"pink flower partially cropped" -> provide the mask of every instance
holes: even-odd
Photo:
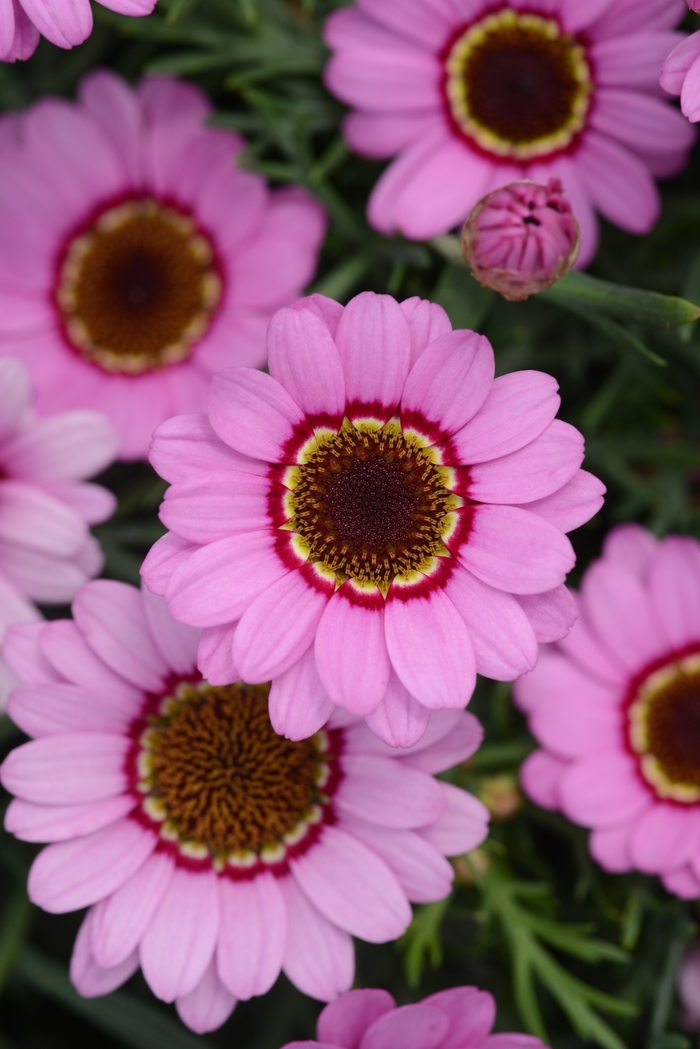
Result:
[[[488,812],[468,793],[432,777],[475,752],[483,735],[477,720],[463,710],[440,713],[419,745],[399,755],[382,744],[356,716],[336,716],[310,739],[292,743],[274,733],[267,710],[267,688],[237,684],[217,688],[202,680],[194,666],[200,632],[174,622],[160,597],[116,581],[88,583],[75,597],[72,620],[12,627],[5,645],[6,659],[23,684],[10,694],[8,713],[33,740],[9,754],[0,772],[3,785],[16,796],[7,810],[6,828],[25,841],[52,842],[35,860],[29,877],[28,894],[37,905],[57,914],[90,906],[76,941],[71,967],[72,981],[83,996],[106,995],[140,967],[155,995],[176,1005],[182,1020],[199,1033],[222,1025],[239,1000],[266,993],[282,970],[303,992],[326,1001],[349,988],[355,975],[352,935],[375,943],[397,938],[412,920],[409,902],[443,899],[450,891],[453,871],[445,857],[471,849],[486,837]]]
[[[452,1049],[457,1046],[472,1049],[544,1049],[544,1044],[535,1037],[518,1033],[502,1033],[491,1035],[496,1013],[495,1001],[489,993],[470,986],[461,986],[442,991],[425,998],[421,1002],[397,1008],[394,999],[387,991],[378,989],[357,989],[342,995],[324,1008],[319,1017],[317,1028],[317,1041],[301,1041],[289,1043],[283,1049],[390,1049],[410,1045],[412,1049]]]
[[[156,432],[150,460],[170,485],[160,515],[170,531],[149,553],[142,571],[149,588],[164,595],[175,619],[204,628],[199,653],[199,669],[212,682],[272,680],[270,711],[275,730],[299,740],[319,729],[337,705],[361,717],[391,746],[409,746],[422,736],[433,710],[464,707],[472,695],[477,672],[508,681],[534,666],[538,641],[564,636],[573,621],[573,603],[562,584],[576,558],[565,533],[589,519],[602,504],[603,484],[580,468],[584,453],[581,433],[554,417],[560,404],[555,379],[536,371],[494,377],[494,354],[487,339],[471,331],[454,331],[442,308],[414,297],[403,303],[367,291],[343,306],[320,295],[305,299],[275,315],[268,331],[269,375],[238,368],[213,378],[208,416],[185,416],[168,421]]]
[[[103,563],[100,547],[89,531],[89,525],[103,521],[112,514],[116,501],[108,490],[83,480],[101,471],[116,457],[119,436],[100,413],[86,410],[62,413],[42,420],[34,418],[29,378],[23,365],[13,358],[0,357],[0,642],[9,624],[41,618],[33,602],[59,605],[71,600],[80,586],[100,571]],[[16,679],[0,659],[0,708]]]
[[[93,17],[89,0],[5,0],[0,0],[0,61],[13,62],[29,58],[36,50],[41,34],[58,47],[69,49],[83,42],[92,33]],[[155,0],[102,0],[102,6],[121,14],[131,16],[143,16],[151,13],[155,5]]]
[[[694,539],[674,535],[659,541],[636,524],[614,528],[605,541],[603,556],[586,571],[577,599],[581,616],[568,637],[541,654],[536,669],[522,678],[515,687],[516,700],[527,715],[531,730],[542,747],[527,759],[522,769],[522,781],[529,796],[543,807],[561,810],[570,820],[591,828],[590,851],[606,870],[617,872],[633,870],[660,875],[667,890],[683,898],[700,897],[700,544]]]
[[[685,955],[679,968],[677,980],[678,995],[683,1009],[683,1023],[685,1027],[692,1029],[700,1028],[700,951],[694,945]]]
[[[667,177],[683,167],[694,134],[676,111],[658,98],[658,79],[664,58],[681,37],[672,31],[687,10],[681,0],[475,0],[457,3],[420,0],[359,0],[333,13],[326,22],[325,40],[333,52],[324,76],[328,89],[353,108],[344,125],[345,139],[356,152],[372,158],[395,158],[374,188],[368,206],[369,223],[386,235],[396,232],[418,240],[441,234],[462,223],[477,201],[499,187],[525,178],[545,185],[552,176],[560,180],[582,231],[581,266],[590,262],[599,239],[595,211],[622,228],[638,235],[649,230],[659,214],[659,196],[653,177]]]
[[[269,190],[264,179],[236,166],[245,141],[232,132],[205,126],[211,107],[205,96],[191,84],[165,77],[146,78],[133,90],[112,72],[97,71],[81,81],[77,103],[47,98],[0,124],[0,228],[0,337],[5,348],[28,364],[37,393],[36,407],[40,415],[78,406],[102,409],[121,433],[121,459],[145,458],[153,429],[166,418],[182,412],[204,410],[210,374],[232,365],[261,366],[265,360],[265,331],[273,311],[296,298],[315,271],[318,251],[325,229],[324,211],[300,188]]]
[[[682,113],[692,122],[700,122],[700,31],[686,38],[674,48],[664,62],[660,82],[665,91],[673,95],[680,96]]]
[[[546,187],[530,182],[517,182],[497,190],[481,200],[471,212],[462,232],[461,241],[463,253],[476,279],[483,285],[497,291],[510,301],[519,301],[550,287],[570,270],[576,260],[580,247],[580,233],[569,203],[563,194],[560,181],[552,179]]]

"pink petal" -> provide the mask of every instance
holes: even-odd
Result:
[[[615,0],[588,0],[584,5],[577,0],[562,0],[561,7],[561,17],[563,25],[567,33],[573,33],[587,28],[605,13],[607,9],[613,6]]]
[[[234,663],[232,655],[235,626],[225,625],[204,628],[201,632],[197,653],[197,667],[208,682],[213,685],[226,685],[236,681],[240,676]]]
[[[181,622],[203,627],[220,625],[237,620],[257,597],[272,585],[289,574],[289,570],[282,562],[275,551],[273,537],[265,532],[253,532],[222,539],[201,548],[194,553],[173,572],[165,597],[171,614]]]
[[[55,843],[47,846],[34,861],[28,878],[28,893],[33,903],[52,913],[64,913],[90,905],[111,894],[137,871],[152,852],[157,842],[156,835],[128,817],[92,834],[69,841]]]
[[[81,480],[99,473],[116,458],[119,448],[119,436],[101,413],[85,409],[62,413],[37,421],[16,436],[3,447],[3,463],[5,470],[14,476],[36,481],[53,480]]]
[[[404,755],[398,754],[401,764],[426,773],[433,774],[445,771],[464,761],[474,753],[482,743],[484,734],[482,726],[473,715],[465,711],[458,711],[456,721],[450,731],[427,746]],[[437,718],[441,712],[434,712],[433,719]]]
[[[140,593],[136,588],[114,580],[98,580],[83,587],[73,603],[73,614],[77,624],[91,648],[109,667],[132,683],[149,691],[159,692],[170,670],[150,636]]]
[[[107,826],[129,813],[137,803],[136,799],[127,793],[113,798],[86,804],[70,805],[37,804],[15,797],[5,812],[5,828],[21,840],[41,843],[66,840],[88,834]]]
[[[270,374],[283,386],[307,415],[326,415],[342,422],[345,405],[345,381],[336,346],[325,323],[311,310],[285,309],[276,313],[270,324],[267,335]]]
[[[400,36],[410,39],[422,49],[440,51],[454,30],[456,7],[448,0],[423,0],[417,4],[414,0],[392,0],[379,8],[370,0],[359,0],[358,7],[368,18],[381,24]]]
[[[404,1049],[437,1049],[447,1032],[449,1025],[448,1017],[436,1008],[432,1008],[423,1004],[414,1004],[400,1007],[384,1014],[376,1020],[366,1031],[360,1043],[360,1049],[395,1049],[399,1045]]]
[[[656,803],[641,815],[636,822],[630,841],[630,854],[633,867],[646,873],[660,874],[683,865],[695,855],[700,844],[700,814],[697,809],[681,807],[672,804]]]
[[[373,943],[379,943],[394,939],[404,932],[411,920],[411,910],[396,878],[383,861],[364,845],[337,827],[326,825],[317,845],[310,851],[289,861],[295,881],[323,915],[330,921],[356,936]]]
[[[284,447],[294,432],[294,427],[304,423],[304,413],[286,390],[269,375],[247,368],[237,368],[218,374],[213,378],[210,390],[208,409],[209,420],[218,437],[240,454],[272,463],[281,461]]]
[[[448,707],[461,708],[469,702],[476,683],[475,658],[469,633],[465,621],[447,595],[442,590],[434,590],[426,597],[403,600],[401,596],[387,601],[385,613],[385,626],[387,646],[393,667],[403,684],[416,699],[431,710]]]
[[[678,536],[669,536],[660,543],[652,556],[648,571],[649,588],[660,628],[672,648],[680,648],[700,638],[700,548],[695,540]]]
[[[348,990],[353,982],[354,972],[354,949],[352,939],[348,933],[326,919],[309,900],[297,885],[293,877],[288,877],[280,881],[287,911],[287,935],[283,963],[284,972],[293,984],[304,993],[318,999],[327,1001]]]
[[[454,572],[446,588],[447,594],[467,624],[475,656],[477,672],[497,680],[514,680],[535,666],[538,650],[534,633],[525,613],[512,595],[488,586],[466,570],[459,570]]]
[[[466,1046],[481,1046],[493,1027],[496,1016],[496,1008],[494,998],[487,992],[481,991],[474,987],[456,987],[428,996],[422,1002],[438,1009],[449,1017],[450,1027],[439,1049],[455,1049]]]
[[[430,711],[415,699],[411,695],[392,669],[389,681],[384,697],[374,711],[366,716],[366,724],[376,736],[392,749],[399,747],[404,748],[413,746],[424,734],[431,716]]]
[[[575,564],[575,554],[568,539],[555,526],[524,509],[510,506],[482,505],[473,510],[472,527],[466,544],[459,549],[459,557],[465,567],[482,581],[495,588],[517,594],[546,592],[562,584],[567,573]]]
[[[559,784],[564,773],[572,764],[539,749],[530,754],[523,763],[520,770],[520,780],[526,795],[539,806],[546,809],[555,810],[560,809]]]
[[[470,331],[454,331],[439,337],[428,346],[413,366],[407,378],[402,397],[401,414],[404,427],[410,425],[413,412],[436,426],[441,434],[451,434],[461,429],[482,407],[494,379],[495,361],[491,345],[485,337]]]
[[[268,497],[270,485],[266,478],[231,471],[219,484],[212,484],[212,479],[204,480],[197,478],[174,484],[167,492],[158,514],[165,526],[189,542],[200,544],[208,544],[237,534],[262,531],[268,527]]]
[[[17,544],[50,556],[67,557],[73,556],[85,540],[87,530],[84,522],[74,511],[34,485],[13,479],[5,479],[2,483],[2,498],[0,502],[0,540]]]
[[[91,694],[80,688],[69,684],[55,683],[42,686],[21,686],[15,689],[8,703],[8,712],[17,725],[28,735],[35,737],[50,736],[67,732],[106,733],[124,735],[131,721],[130,710],[123,712],[102,701],[99,694]]]
[[[213,958],[204,974],[194,990],[177,998],[175,1002],[178,1015],[184,1024],[197,1034],[203,1034],[217,1029],[225,1023],[235,1008],[237,1001],[226,989],[218,977]]]
[[[343,825],[384,860],[397,877],[402,888],[410,902],[424,903],[443,899],[450,893],[454,874],[453,868],[436,848],[418,834],[410,830],[374,826],[361,820],[343,820]]]
[[[176,568],[187,560],[189,555],[195,551],[196,546],[171,533],[162,537],[152,546],[141,567],[141,575],[144,582],[152,592],[164,596],[172,574]]]
[[[482,1045],[481,1049],[546,1049],[544,1043],[538,1038],[534,1036],[518,1033],[508,1033],[492,1035],[485,1039]]]
[[[194,672],[200,632],[174,620],[170,614],[163,598],[152,593],[145,586],[140,590],[146,619],[152,639],[170,669],[177,674],[188,675]]]
[[[660,542],[649,531],[634,523],[629,523],[612,528],[606,536],[603,545],[603,555],[606,560],[613,561],[625,568],[641,581],[645,579],[647,571],[655,552],[658,548]]]
[[[100,523],[111,517],[117,507],[117,501],[113,493],[96,484],[70,481],[46,481],[41,485],[48,493],[74,510],[89,524]]]
[[[142,127],[141,111],[134,91],[119,77],[110,70],[99,69],[89,72],[79,83],[77,94],[80,104],[93,117],[120,155],[132,183],[139,184],[143,177],[140,154]]]
[[[228,475],[230,471],[262,476],[266,473],[266,468],[259,461],[240,455],[219,439],[212,428],[207,416],[203,414],[177,415],[163,422],[155,431],[149,455],[150,462],[159,474],[170,483],[191,481],[195,477],[205,480],[213,474]]]
[[[118,735],[77,732],[33,740],[18,747],[9,754],[0,768],[1,781],[7,790],[29,801],[50,804],[75,804],[95,801],[112,797],[123,792],[127,786],[125,760],[130,747],[130,739]]]
[[[36,622],[23,622],[12,625],[7,629],[3,642],[2,653],[7,664],[20,680],[29,685],[38,685],[63,680],[44,655],[38,642],[46,624],[42,621]],[[5,599],[3,581],[0,576],[0,592]]]
[[[374,159],[387,159],[429,134],[435,125],[435,113],[381,113],[362,111],[354,111],[346,115],[341,125],[343,137],[352,151],[362,156]]]
[[[634,88],[650,91],[656,90],[661,70],[660,85],[671,94],[679,95],[684,71],[678,70],[678,75],[674,75],[674,51],[678,51],[688,40],[674,31],[645,30],[634,33],[634,43],[629,47],[629,36],[603,38],[595,42],[589,51],[596,70],[596,81],[602,86],[611,87]],[[695,58],[700,48],[697,41],[692,51]]]
[[[398,303],[390,296],[363,292],[348,303],[339,322],[336,334],[336,342],[345,379],[347,401],[369,405],[380,404],[384,417],[388,419],[399,402],[409,369],[411,340],[408,323]]]
[[[24,419],[31,400],[31,389],[28,371],[24,365],[15,357],[0,357],[0,438],[4,440],[16,431]]]
[[[630,852],[630,841],[635,828],[635,823],[627,823],[607,828],[597,828],[592,831],[589,838],[589,850],[593,858],[603,869],[616,873],[623,873],[632,870],[632,864]]]
[[[190,871],[183,868],[176,868],[158,908],[143,936],[140,946],[140,956],[143,973],[154,994],[163,1000],[170,1002],[193,991],[203,976],[213,956],[220,927],[220,912],[217,874],[212,871]]]
[[[135,952],[119,965],[109,969],[102,968],[96,962],[90,951],[90,938],[93,921],[93,912],[91,909],[86,915],[79,930],[74,946],[70,964],[70,974],[71,982],[82,997],[89,998],[107,995],[125,983],[137,971],[139,963],[138,956]]]
[[[645,589],[630,572],[616,563],[603,559],[591,565],[584,578],[581,591],[582,609],[601,646],[617,664],[634,673],[651,660],[667,652],[668,644],[660,629],[658,613]]]
[[[559,640],[567,635],[578,618],[578,608],[573,597],[567,588],[563,585],[549,592],[533,595],[519,595],[516,600],[525,613],[539,643],[550,643]]]
[[[617,706],[608,702],[600,702],[586,695],[584,702],[567,692],[561,692],[555,697],[542,698],[531,713],[529,720],[531,731],[538,741],[558,756],[566,758],[574,758],[586,754],[618,751],[623,745],[622,718]]]
[[[134,717],[140,710],[143,703],[143,692],[124,680],[120,675],[109,668],[89,647],[73,620],[58,620],[46,624],[41,634],[41,649],[57,672],[70,682],[108,701],[111,707],[122,710],[127,718]]]
[[[328,600],[329,595],[310,586],[301,570],[288,573],[264,590],[243,613],[234,639],[234,660],[244,680],[253,683],[267,681],[289,669],[307,649],[311,643]]]
[[[452,333],[452,325],[448,316],[441,306],[415,296],[401,302],[400,307],[408,322],[411,333],[411,355],[410,364],[411,368],[429,345],[441,336]]]
[[[324,1008],[319,1016],[317,1026],[317,1039],[321,1042],[338,1046],[344,1049],[357,1049],[363,1034],[376,1019],[395,1008],[394,998],[384,989],[356,989],[347,992]]]
[[[318,625],[315,638],[315,655],[319,678],[332,701],[360,716],[370,714],[379,704],[387,690],[391,667],[384,635],[384,607],[366,606],[354,602],[352,584],[346,582],[331,598],[326,605]]]
[[[652,804],[649,793],[639,781],[634,760],[625,753],[590,754],[573,765],[563,774],[559,787],[562,811],[571,819],[586,826],[599,827],[612,826],[639,815]]]
[[[514,698],[518,706],[526,712],[533,712],[541,702],[548,702],[555,705],[564,694],[573,702],[584,708],[589,702],[599,706],[606,705],[617,709],[620,697],[617,689],[595,677],[591,677],[586,668],[582,668],[558,652],[550,650],[541,650],[537,667],[530,673],[519,679],[514,689]],[[578,621],[574,633],[579,632],[582,621]]]
[[[577,473],[584,458],[584,444],[582,434],[571,425],[555,419],[540,436],[520,450],[494,460],[472,466],[469,471],[471,480],[469,492],[471,498],[482,502],[516,504],[529,503],[546,497],[561,489]]]
[[[418,834],[445,856],[461,855],[476,847],[484,841],[488,833],[489,813],[483,804],[466,791],[447,783],[441,783],[447,799],[447,809],[439,819],[431,825],[419,829]]]
[[[335,709],[335,705],[328,695],[319,678],[313,646],[311,646],[289,669],[275,677],[271,684],[269,696],[269,713],[272,726],[277,733],[293,740],[302,740],[314,735],[327,721]]]
[[[7,630],[8,635],[14,624],[24,627],[29,627],[30,623],[21,623],[22,619],[33,621],[41,619],[40,613],[26,597],[19,593],[11,583],[0,574],[0,639]],[[11,642],[14,649],[15,643]],[[36,625],[32,621],[31,626]]]
[[[445,810],[446,803],[441,784],[425,773],[410,768],[394,759],[358,754],[344,753],[339,760],[345,774],[333,799],[342,813],[383,826],[407,829],[423,826],[438,819]]]
[[[663,875],[661,879],[663,884],[667,891],[676,895],[683,899],[694,900],[700,896],[700,879],[688,865],[675,871],[668,872]]]
[[[266,873],[249,880],[233,881],[223,877],[219,882],[221,902],[221,923],[217,951],[217,969],[223,984],[232,995],[241,1000],[247,1000],[253,996],[265,994],[274,984],[281,970],[287,932],[286,909],[279,883],[271,873]]]
[[[693,130],[678,112],[666,101],[639,91],[601,86],[596,93],[596,106],[591,110],[590,126],[607,139],[611,139],[635,153],[648,154],[679,152],[690,149],[695,137]]]
[[[560,403],[557,381],[547,374],[535,371],[518,371],[494,379],[487,397],[477,414],[459,431],[453,435],[451,444],[456,450],[458,462],[468,464],[480,463],[513,453],[529,444],[545,431],[558,411]]]
[[[156,851],[152,853],[140,867],[110,895],[100,901],[93,910],[93,923],[91,935],[92,952],[98,963],[107,969],[119,964],[136,950],[167,890],[175,868],[172,858],[165,853]]]
[[[607,219],[630,233],[642,234],[648,232],[658,217],[660,206],[658,192],[654,181],[644,164],[625,148],[596,132],[590,132],[586,137],[577,156],[585,183],[593,203]]]
[[[0,562],[9,582],[28,597],[36,601],[51,604],[67,604],[89,577],[79,563],[78,555],[89,549],[87,545],[81,548],[69,559],[46,554],[12,543],[5,543],[0,539]],[[85,544],[93,545],[89,543],[91,537],[86,537]],[[98,562],[97,571],[102,566]]]

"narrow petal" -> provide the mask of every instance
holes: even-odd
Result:
[[[131,720],[131,713],[128,709],[123,712],[102,701],[99,693],[91,694],[79,687],[69,684],[56,683],[42,686],[18,686],[9,699],[7,710],[14,721],[27,735],[34,737],[52,736],[68,732],[105,733],[124,736]]]
[[[411,909],[395,876],[383,861],[364,845],[336,826],[325,826],[319,844],[308,852],[291,860],[290,864],[295,881],[323,915],[330,921],[356,936],[374,944],[394,939],[404,932],[411,920]]]
[[[195,988],[187,994],[179,996],[175,1002],[178,1015],[184,1024],[197,1034],[204,1034],[217,1029],[225,1023],[232,1013],[237,1003],[236,998],[231,995],[219,978],[213,958],[204,974]]]
[[[649,588],[660,628],[671,646],[676,649],[697,640],[700,627],[700,552],[696,541],[681,536],[669,536],[662,541],[652,555],[648,571]]]
[[[617,705],[587,697],[585,702],[581,703],[568,693],[562,692],[555,698],[544,698],[536,705],[529,718],[531,730],[539,742],[558,757],[575,758],[584,755],[619,751],[624,745],[622,734],[622,719]]]
[[[93,911],[94,917],[91,937],[92,951],[98,964],[106,968],[119,964],[136,950],[167,890],[175,868],[172,858],[163,852],[153,852],[137,871],[110,895],[99,902]]]
[[[170,1002],[193,991],[203,976],[214,954],[220,923],[218,877],[213,871],[191,871],[181,868],[176,868],[158,908],[146,930],[140,944],[140,956],[143,973],[155,995],[165,1001]]]
[[[119,674],[109,668],[89,646],[73,620],[58,620],[46,624],[41,635],[41,649],[57,672],[68,681],[108,701],[111,706],[122,710],[127,718],[136,716],[143,703],[143,692],[128,682]]]
[[[201,632],[197,653],[197,667],[208,682],[213,685],[225,685],[233,683],[241,677],[233,661],[233,641],[236,627],[229,624],[218,626],[204,628]]]
[[[493,1026],[496,1016],[496,1004],[491,994],[473,987],[454,987],[423,998],[423,1003],[439,1009],[448,1016],[450,1024],[447,1034],[439,1049],[457,1049],[464,1046],[482,1046]]]
[[[494,379],[495,359],[491,345],[485,337],[471,331],[454,331],[439,337],[426,348],[413,366],[406,381],[401,402],[401,415],[404,428],[417,416],[418,426],[423,419],[433,424],[441,435],[452,434],[464,427],[477,413],[486,399]]]
[[[429,345],[441,336],[446,335],[452,332],[452,325],[448,315],[442,307],[428,300],[414,296],[401,302],[400,306],[409,324],[411,335],[411,355],[410,364],[411,368]]]
[[[275,982],[281,969],[287,933],[285,902],[278,882],[270,872],[249,880],[233,881],[224,877],[220,879],[221,923],[217,951],[217,969],[223,984],[232,995],[241,1000],[247,1000],[253,996],[265,994]]]
[[[489,813],[483,804],[471,794],[448,783],[441,783],[447,799],[447,809],[435,823],[419,829],[417,833],[444,855],[451,856],[461,855],[476,847],[484,841],[488,833]]]
[[[152,639],[169,668],[176,674],[188,675],[194,672],[200,632],[174,620],[170,614],[163,598],[152,593],[145,586],[140,590],[146,619]]]
[[[130,747],[130,739],[118,735],[77,732],[33,740],[11,751],[0,768],[2,782],[7,790],[29,801],[50,804],[75,804],[100,800],[122,793],[127,787],[125,760]]]
[[[62,681],[62,677],[45,657],[40,646],[40,638],[46,625],[42,620],[34,622],[20,622],[8,627],[4,637],[2,653],[6,662],[15,675],[26,685],[40,685],[54,681]],[[5,597],[2,577],[0,577],[0,594]]]
[[[659,545],[659,540],[646,529],[635,523],[630,522],[611,529],[606,536],[603,545],[603,555],[605,559],[613,561],[625,568],[641,581],[645,580],[650,564]]]
[[[91,931],[95,914],[91,909],[84,918],[75,941],[70,964],[70,974],[71,982],[82,997],[89,998],[107,995],[125,983],[138,969],[139,961],[136,951],[116,967],[106,969],[99,966],[92,955],[90,948]]]
[[[627,569],[603,559],[594,563],[585,574],[581,591],[582,609],[601,646],[615,663],[634,673],[651,660],[666,653],[668,645],[660,626],[658,613],[641,583]]]
[[[514,689],[514,697],[518,707],[527,712],[533,712],[541,702],[555,704],[564,694],[572,702],[583,708],[589,703],[618,708],[620,697],[619,692],[610,684],[590,675],[585,668],[556,651],[542,650],[536,668],[519,679]],[[576,625],[575,632],[580,630],[580,621]]]
[[[288,392],[271,376],[249,368],[238,368],[218,374],[213,378],[210,390],[208,409],[209,420],[216,434],[235,451],[256,459],[274,463],[282,460],[284,447],[294,432],[294,428],[304,423],[304,414]]]
[[[561,806],[559,787],[563,774],[571,767],[571,763],[554,756],[543,750],[536,750],[527,757],[520,769],[520,780],[526,795],[540,807],[551,810],[558,810]]]
[[[431,716],[431,712],[413,697],[398,678],[395,672],[391,670],[389,682],[384,697],[376,709],[366,717],[366,723],[375,735],[391,748],[404,748],[413,746],[424,734]]]
[[[691,867],[688,865],[673,871],[664,873],[661,879],[664,886],[669,892],[678,896],[682,899],[693,900],[697,899],[700,894],[700,878],[696,875]]]
[[[169,532],[154,543],[144,561],[140,570],[143,581],[153,593],[164,596],[174,570],[187,560],[190,555],[198,548],[194,545]]]
[[[34,481],[57,480],[81,480],[98,474],[115,459],[119,449],[119,436],[102,413],[84,409],[59,414],[35,421],[32,426],[17,435],[3,447],[3,466],[12,475]]]
[[[95,833],[69,841],[55,843],[47,846],[34,861],[28,878],[28,894],[33,903],[52,913],[64,913],[88,906],[106,897],[116,890],[138,870],[155,848],[158,838],[131,818],[127,817]]]
[[[287,911],[287,936],[283,961],[283,968],[286,975],[295,986],[305,994],[323,1001],[328,1001],[349,990],[354,978],[354,947],[350,935],[322,915],[297,885],[293,877],[288,877],[280,881]]]
[[[352,989],[325,1007],[318,1018],[317,1027],[317,1037],[320,1042],[338,1046],[344,1049],[356,1049],[364,1033],[375,1020],[396,1007],[395,1001],[385,989]]]
[[[360,1043],[360,1049],[394,1049],[398,1044],[406,1049],[437,1049],[447,1032],[449,1025],[448,1017],[437,1008],[433,1008],[420,1004],[403,1006],[386,1013],[375,1021],[365,1033]]]
[[[23,546],[44,554],[61,557],[72,557],[83,543],[87,533],[85,522],[74,511],[34,485],[17,480],[5,479],[2,485],[2,499],[0,503],[0,539]]]
[[[562,776],[559,787],[562,810],[572,820],[585,826],[598,827],[612,826],[637,816],[651,806],[651,796],[639,780],[634,760],[625,753],[591,754],[572,765]]]
[[[591,132],[587,136],[577,157],[587,189],[594,204],[607,219],[630,233],[642,234],[648,232],[658,217],[660,209],[660,201],[655,182],[643,162],[622,146],[599,133]]]
[[[18,429],[24,417],[31,400],[31,387],[27,368],[15,357],[1,357],[0,362],[0,438],[6,439]]]
[[[240,455],[218,438],[205,414],[186,414],[176,416],[165,421],[155,430],[149,456],[149,460],[160,476],[170,483],[189,481],[196,477],[204,479],[214,474],[227,475],[231,471],[261,476],[266,473],[266,467],[259,460]]]
[[[636,823],[630,841],[630,853],[634,869],[653,874],[660,874],[681,866],[697,853],[700,842],[700,813],[695,809],[668,804],[658,803],[645,811]]]
[[[10,802],[5,815],[5,828],[21,840],[42,843],[67,840],[99,830],[128,814],[138,802],[131,794],[123,794],[112,798],[90,803],[74,805],[36,804],[16,797]]]
[[[326,605],[318,625],[314,643],[316,663],[320,680],[333,702],[360,716],[365,716],[375,710],[387,691],[391,667],[384,634],[384,615],[383,600],[379,606],[354,603],[352,585],[346,582],[331,598]]]
[[[476,751],[483,741],[484,731],[478,720],[469,712],[459,710],[457,714],[457,719],[451,730],[428,746],[405,755],[399,755],[402,764],[432,775],[445,771],[466,760]],[[439,717],[439,711],[432,716]]]
[[[559,420],[554,420],[540,436],[520,450],[491,461],[475,465],[470,468],[470,497],[481,502],[511,504],[526,504],[551,495],[563,487],[578,472],[584,457],[584,443],[582,434],[572,426]]]
[[[344,774],[333,800],[345,814],[387,827],[407,829],[423,826],[435,821],[444,812],[446,803],[441,784],[425,773],[413,769],[394,759],[366,755],[345,753],[339,758]]]
[[[384,860],[397,877],[402,888],[411,902],[424,903],[443,899],[451,892],[454,870],[441,853],[418,834],[410,830],[381,827],[359,820],[344,820],[342,824]]]
[[[538,643],[549,643],[560,640],[568,634],[578,617],[578,607],[569,590],[563,585],[549,592],[533,595],[519,595],[516,599],[526,615]]]
[[[416,699],[431,710],[448,707],[462,708],[469,702],[476,683],[475,657],[467,625],[455,606],[443,591],[435,590],[428,596],[405,601],[399,598],[387,602],[385,614],[386,641],[393,668],[404,685]]]
[[[269,699],[269,713],[272,726],[276,732],[292,740],[307,739],[321,729],[336,708],[322,684],[317,669],[313,646],[286,671],[276,676],[271,684]]]
[[[389,418],[399,403],[408,372],[411,352],[411,337],[408,323],[398,303],[390,296],[363,292],[348,303],[339,322],[336,334],[336,342],[345,378],[346,397],[348,401],[366,405],[377,405],[385,418]]]
[[[212,484],[212,478],[204,480],[198,478],[174,484],[167,492],[159,510],[159,517],[165,526],[189,542],[200,544],[208,544],[237,534],[264,531],[268,526],[268,496],[270,485],[266,478],[250,474],[242,474],[232,471],[218,484]]]
[[[345,382],[337,348],[326,324],[313,311],[286,308],[275,313],[268,329],[267,340],[270,373],[287,391],[306,414],[328,416],[340,424],[345,410]]]

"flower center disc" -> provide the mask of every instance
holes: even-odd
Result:
[[[165,822],[165,836],[189,847],[191,852],[216,858],[249,857],[252,862],[267,849],[277,856],[286,839],[298,840],[306,828],[304,821],[318,822],[314,808],[329,801],[321,790],[329,775],[326,733],[297,743],[275,734],[268,715],[267,687],[238,684],[219,688],[205,684],[197,688],[181,684],[176,697],[167,697],[142,737],[139,761],[140,790],[148,794],[145,809],[152,818]]]
[[[459,502],[445,485],[444,471],[431,460],[415,441],[397,430],[358,430],[349,426],[326,440],[299,468],[292,492],[292,527],[308,545],[311,559],[343,579],[350,578],[361,584],[372,584],[385,592],[393,580],[419,571],[435,555],[446,552],[442,543],[449,524],[449,514]]]
[[[206,332],[221,296],[222,289],[210,241],[197,229],[192,219],[173,208],[149,199],[129,201],[104,211],[96,221],[69,243],[60,269],[56,298],[67,340],[80,355],[108,372],[138,374],[180,362],[188,357],[193,344]]]
[[[630,724],[630,738],[633,748],[640,756],[643,775],[661,797],[687,803],[700,801],[700,657],[692,656],[676,664],[672,664],[651,675],[643,684],[629,710]]]
[[[583,48],[572,36],[564,35],[556,21],[531,14],[520,14],[507,8],[481,20],[458,37],[446,55],[444,84],[451,117],[459,132],[486,151],[501,157],[524,161],[566,149],[585,124],[592,87],[591,71]]]

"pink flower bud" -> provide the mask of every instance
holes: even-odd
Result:
[[[551,286],[568,272],[576,260],[580,245],[579,228],[558,179],[551,179],[546,187],[529,181],[517,181],[494,192],[481,200],[470,213],[462,233],[462,251],[478,282],[499,292],[509,301],[522,300]]]

